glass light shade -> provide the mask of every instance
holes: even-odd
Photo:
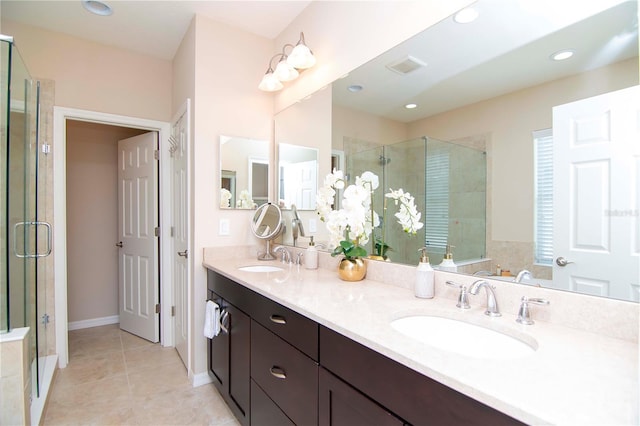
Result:
[[[264,76],[259,85],[258,88],[263,91],[272,92],[280,90],[284,87],[282,83],[278,79],[270,69]]]
[[[294,48],[289,56],[288,55],[287,61],[290,65],[297,69],[304,69],[312,67],[316,62],[316,60],[309,48],[303,44],[297,44]]]
[[[277,65],[274,74],[278,80],[285,82],[286,81],[291,81],[295,79],[299,76],[299,72],[290,64],[283,59]]]

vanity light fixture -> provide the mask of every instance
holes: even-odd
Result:
[[[307,69],[315,65],[316,60],[311,51],[306,45],[304,37],[304,33],[301,32],[299,41],[295,46],[291,44],[285,44],[282,49],[282,52],[275,55],[270,59],[269,66],[258,87],[261,90],[271,92],[281,90],[284,86],[282,82],[295,80],[299,75],[299,70]],[[287,55],[285,51],[288,46],[292,48],[291,52]],[[273,62],[277,58],[279,59],[274,71]]]
[[[110,6],[105,3],[101,1],[95,0],[82,0],[82,4],[85,9],[91,13],[102,16],[108,16],[112,15],[113,11]]]
[[[573,56],[575,52],[574,50],[570,49],[566,49],[553,53],[550,57],[551,59],[555,61],[560,61],[565,60]]]
[[[480,13],[473,7],[468,7],[461,10],[454,15],[454,20],[456,23],[463,24],[471,23],[477,19]]]

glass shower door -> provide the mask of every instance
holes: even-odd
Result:
[[[10,42],[2,41],[3,53],[6,48],[8,58],[7,79],[8,86],[3,86],[3,96],[6,119],[3,143],[3,170],[6,181],[3,186],[4,217],[3,230],[6,244],[3,260],[6,270],[7,330],[22,327],[30,327],[29,340],[29,359],[34,397],[39,395],[39,348],[46,348],[46,333],[42,333],[38,308],[46,299],[44,288],[37,288],[37,260],[50,249],[50,234],[48,224],[44,228],[38,220],[37,189],[38,175],[38,153],[37,130],[38,94],[37,85],[31,78],[26,67],[14,45]],[[42,248],[43,237],[46,248]]]

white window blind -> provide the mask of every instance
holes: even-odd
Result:
[[[551,265],[553,258],[553,137],[551,128],[533,132],[535,164],[535,228],[534,232],[535,244],[535,264]]]
[[[441,152],[428,152],[426,163],[425,183],[426,187],[425,232],[425,246],[428,248],[442,248],[442,250],[435,250],[435,252],[443,252],[448,240],[449,206],[449,174],[450,164],[448,152],[443,151]]]

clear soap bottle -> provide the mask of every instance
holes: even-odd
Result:
[[[304,259],[304,264],[306,269],[318,269],[318,253],[317,249],[313,240],[313,236],[310,236],[310,241],[305,253],[303,257]]]
[[[417,251],[421,252],[420,261],[418,265],[416,273],[415,296],[419,298],[433,298],[434,294],[435,280],[434,271],[430,264],[425,246]]]

